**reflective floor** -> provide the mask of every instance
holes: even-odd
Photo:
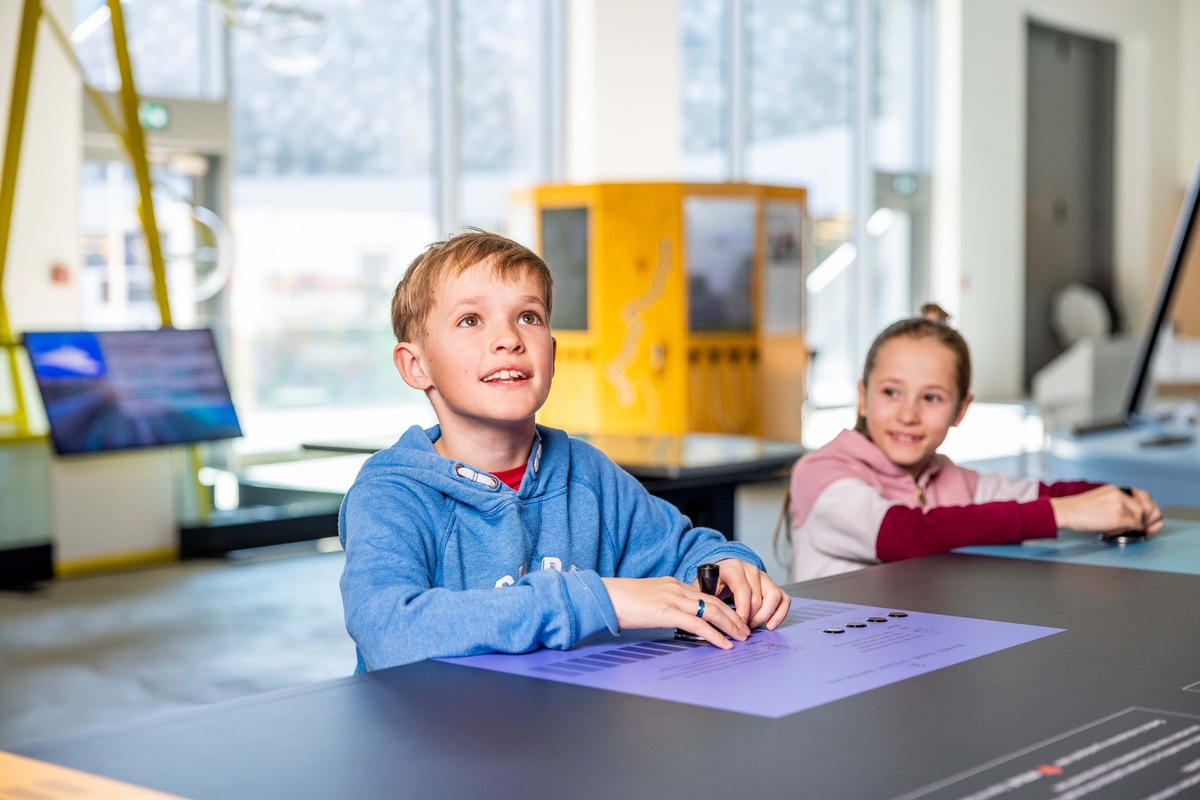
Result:
[[[318,553],[310,547],[306,555],[262,561],[192,561],[131,572],[48,582],[32,593],[0,592],[0,748],[66,735],[159,713],[350,674],[354,666],[354,648],[343,627],[338,583],[342,553]]]

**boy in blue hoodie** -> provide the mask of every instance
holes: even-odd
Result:
[[[347,557],[341,583],[347,629],[359,648],[359,672],[430,658],[569,647],[595,632],[639,628],[680,628],[727,650],[761,624],[774,630],[787,614],[791,599],[770,579],[754,552],[711,529],[695,527],[670,504],[654,496],[594,447],[534,421],[550,390],[556,346],[549,329],[553,281],[544,260],[520,244],[487,232],[467,232],[431,246],[411,263],[393,296],[394,362],[406,384],[426,392],[440,423],[427,430],[412,426],[394,445],[367,460],[340,507],[339,533]],[[698,564],[719,563],[720,587],[732,595],[737,610],[694,586]]]

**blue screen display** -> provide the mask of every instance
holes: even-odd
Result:
[[[154,330],[93,332],[25,332],[24,340],[47,415],[54,448],[60,455],[180,444],[240,437],[242,432],[210,329],[183,330],[167,328]]]

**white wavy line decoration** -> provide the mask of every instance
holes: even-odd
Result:
[[[657,262],[649,290],[625,305],[621,312],[621,318],[626,328],[622,341],[622,348],[606,367],[605,372],[608,382],[617,391],[619,405],[630,408],[637,400],[637,387],[627,371],[635,359],[637,348],[645,327],[639,316],[662,296],[670,272],[671,258],[671,239],[660,239]],[[647,397],[648,402],[657,399],[656,393],[650,392]]]

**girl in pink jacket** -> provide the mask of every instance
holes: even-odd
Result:
[[[1027,539],[1055,537],[1060,528],[1102,531],[1141,529],[1153,534],[1163,526],[1161,510],[1145,491],[1080,481],[1047,483],[961,468],[936,451],[951,428],[962,420],[972,399],[970,354],[961,334],[944,322],[922,316],[894,322],[877,337],[868,353],[858,391],[858,420],[855,429],[841,432],[832,442],[799,460],[792,473],[789,497],[794,580],[802,580],[840,573],[874,564],[942,552],[973,544],[1019,543]]]

